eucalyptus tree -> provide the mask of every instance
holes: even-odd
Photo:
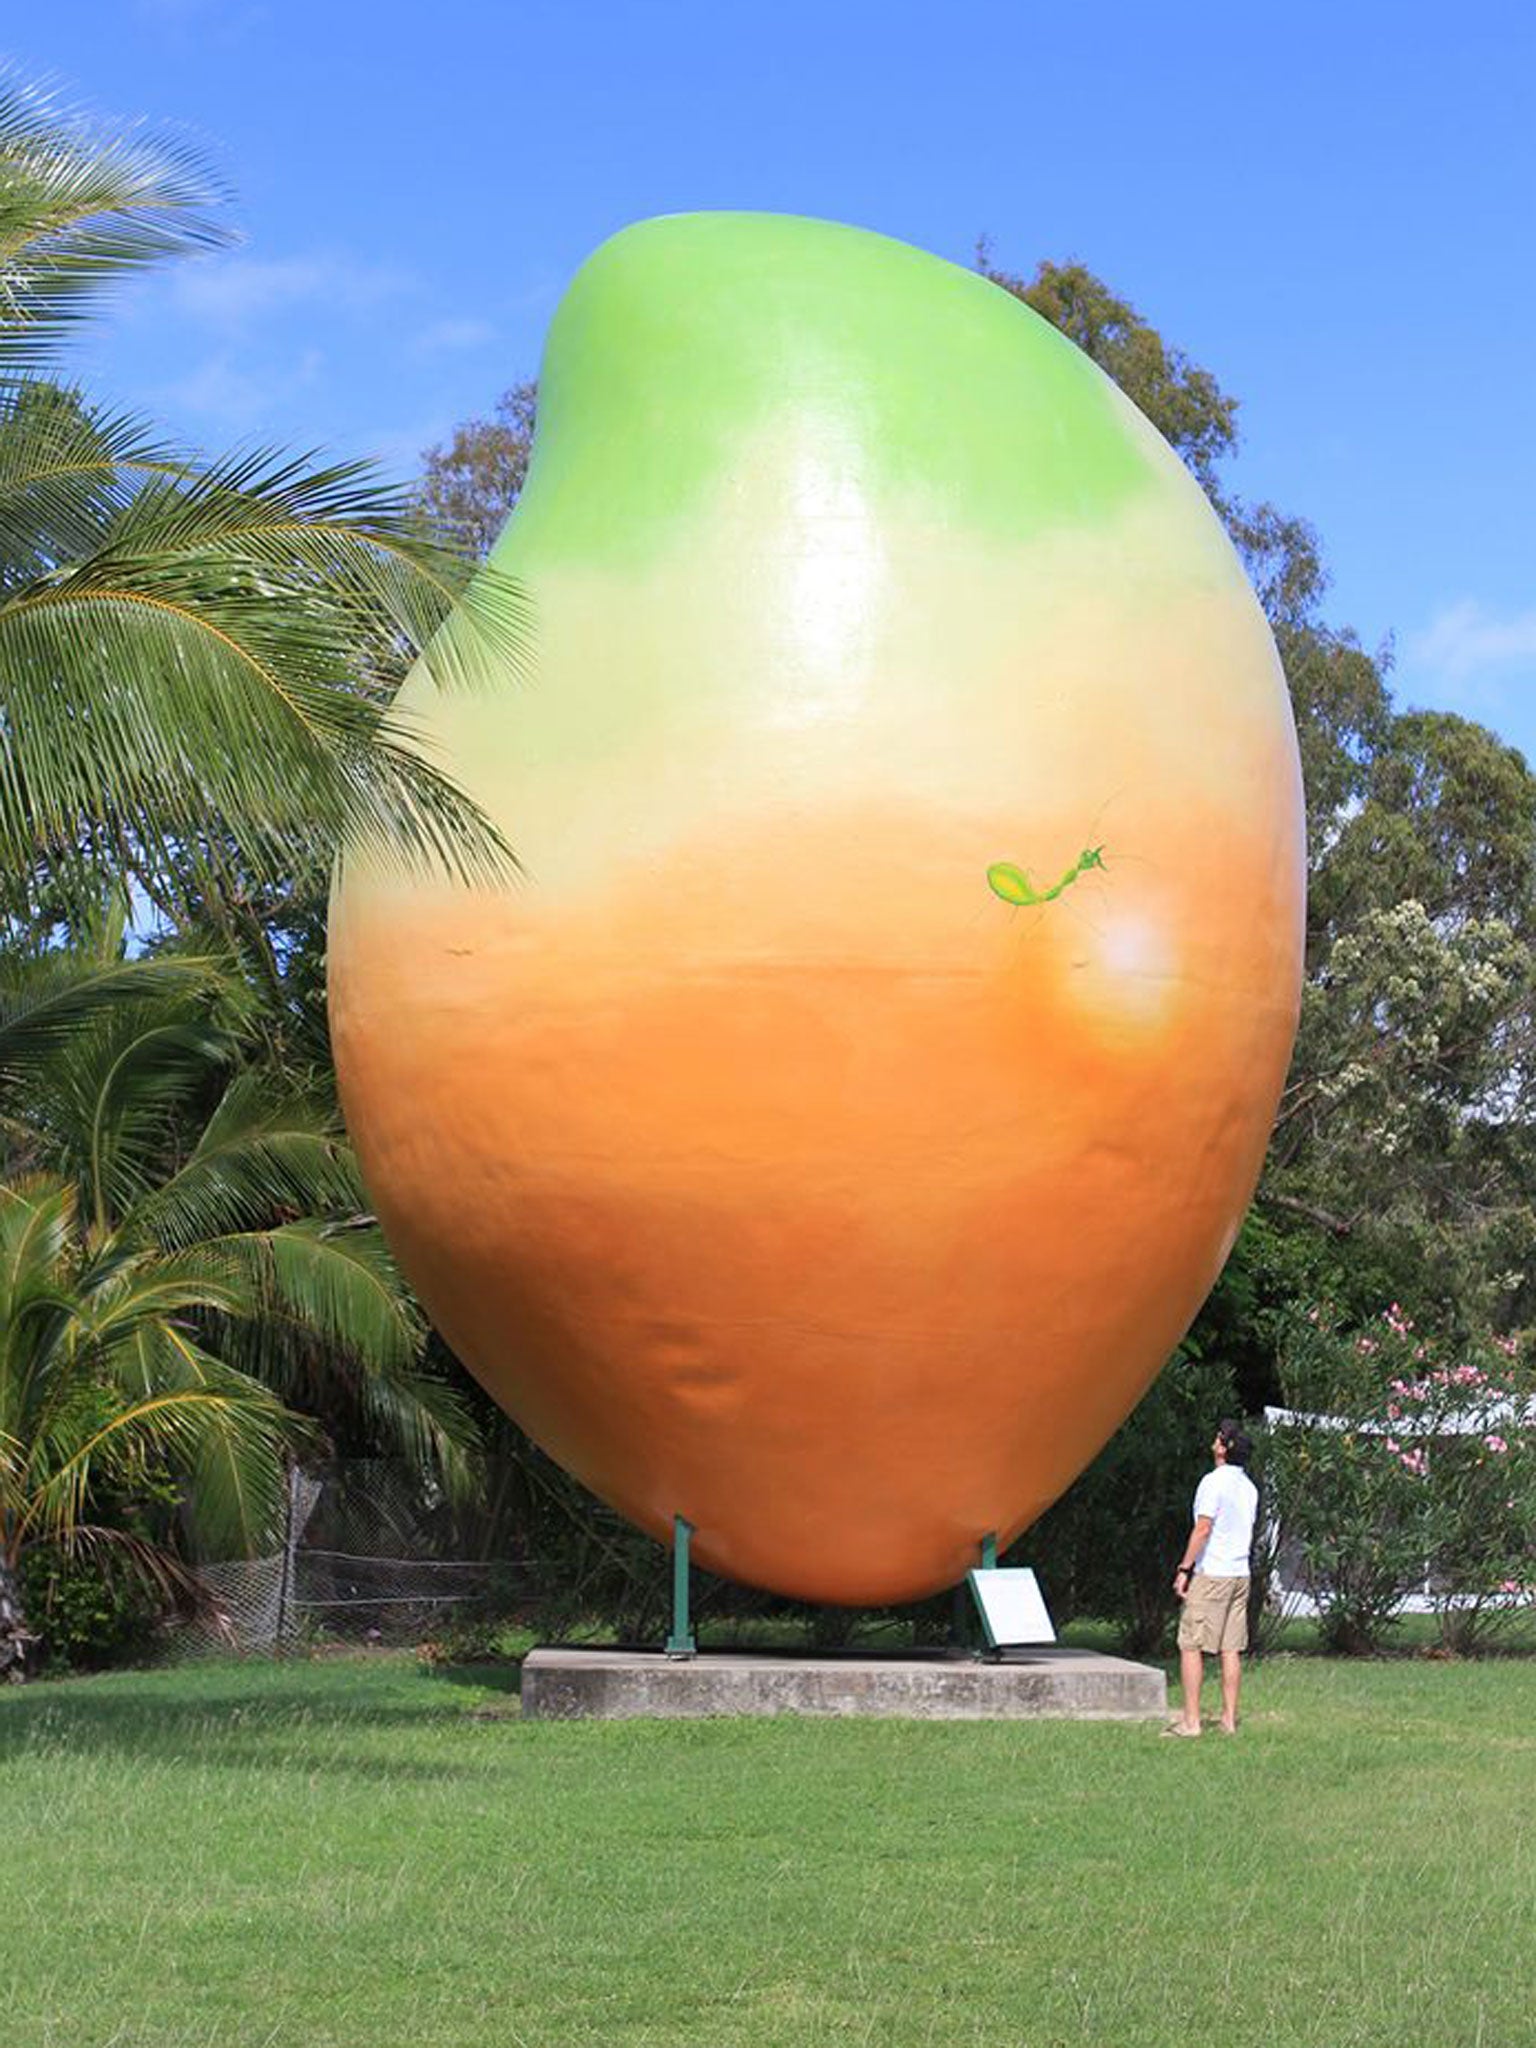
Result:
[[[421,507],[434,528],[455,537],[468,551],[481,558],[487,555],[520,497],[527,476],[536,424],[538,389],[535,381],[523,380],[504,391],[488,416],[470,418],[457,424],[448,442],[426,451],[419,495]]]

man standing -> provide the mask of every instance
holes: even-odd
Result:
[[[1178,1633],[1183,1703],[1181,1716],[1164,1733],[1195,1738],[1201,1734],[1200,1697],[1206,1653],[1220,1655],[1222,1703],[1221,1731],[1236,1733],[1242,1654],[1248,1643],[1247,1622],[1251,1544],[1258,1503],[1257,1490],[1245,1469],[1252,1454],[1251,1440],[1238,1423],[1225,1417],[1219,1424],[1212,1446],[1214,1467],[1201,1481],[1194,1497],[1193,1526],[1174,1580],[1174,1591],[1183,1603]]]

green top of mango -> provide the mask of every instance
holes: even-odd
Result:
[[[825,433],[889,509],[1008,543],[1107,517],[1145,490],[1199,490],[1149,424],[1095,366],[1035,313],[984,277],[892,239],[856,228],[792,216],[722,212],[665,217],[633,225],[600,246],[575,277],[554,319],[546,345],[535,456],[523,499],[493,558],[524,576],[548,560],[639,563],[667,546],[676,527],[728,487],[745,441],[780,430]]]

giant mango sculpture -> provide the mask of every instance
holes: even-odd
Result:
[[[986,1533],[1012,1539],[1065,1488],[1145,1391],[1223,1265],[1257,1176],[1296,1021],[1303,900],[1302,810],[1294,732],[1271,639],[1220,526],[1181,463],[1097,369],[1026,308],[983,279],[875,234],[795,218],[719,214],[650,221],[616,236],[577,275],[549,334],[530,482],[492,559],[526,587],[535,617],[529,671],[496,689],[440,694],[420,671],[401,702],[427,744],[503,825],[526,874],[500,893],[349,869],[333,903],[330,999],[345,1111],[388,1237],[446,1339],[510,1414],[588,1486],[663,1540],[683,1514],[702,1564],[807,1599],[862,1603],[919,1596],[960,1576]]]

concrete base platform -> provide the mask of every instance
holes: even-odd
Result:
[[[1166,1680],[1161,1670],[1090,1651],[1056,1646],[1006,1652],[995,1662],[933,1654],[825,1656],[713,1652],[682,1660],[647,1651],[541,1647],[530,1652],[522,1665],[522,1713],[525,1718],[680,1718],[784,1714],[942,1719],[1154,1719],[1167,1714]]]

